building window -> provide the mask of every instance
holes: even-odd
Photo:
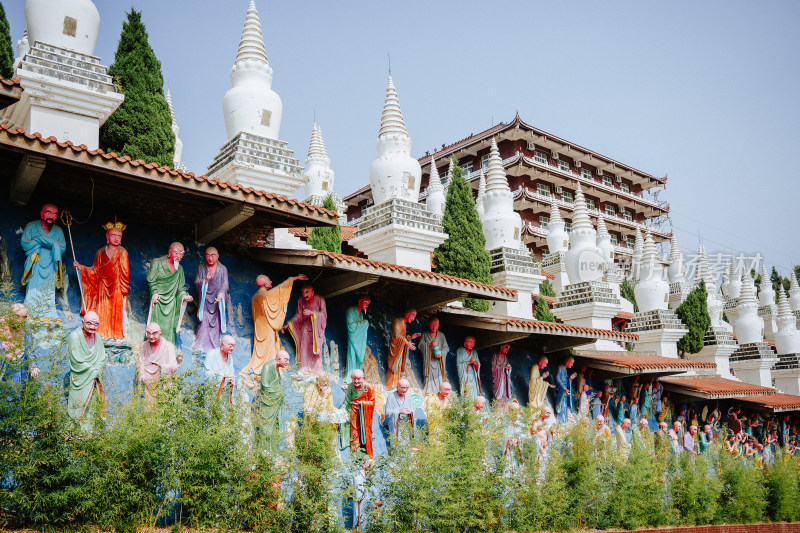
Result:
[[[565,230],[568,232],[572,231],[571,230],[571,222],[569,222],[565,221]]]
[[[563,191],[561,194],[561,198],[563,201],[571,204],[574,200],[573,193],[569,191]]]
[[[472,172],[473,172],[473,162],[471,161],[462,165],[463,172],[462,172],[464,176],[466,176]]]
[[[586,203],[588,208],[591,210],[596,210],[596,204],[595,200],[591,199],[586,199]]]
[[[585,168],[581,170],[581,174],[584,179],[591,180],[593,179],[591,170]]]
[[[605,209],[605,213],[610,216],[615,216],[616,214],[616,209],[614,205],[610,204],[606,204],[604,205]]]
[[[566,172],[570,172],[570,167],[569,162],[563,160],[559,160],[558,165],[559,170]]]
[[[618,238],[616,235],[612,234],[610,234],[610,241],[612,245],[617,246],[618,244]]]
[[[546,184],[539,183],[538,185],[537,183],[537,193],[544,196],[549,197],[551,196],[550,186]]]
[[[630,187],[629,185],[625,183],[621,183],[620,186],[621,191],[626,193],[630,193]]]
[[[488,170],[489,160],[490,154],[486,154],[481,157],[481,167],[484,171]]]
[[[602,181],[605,186],[613,188],[614,184],[612,177],[608,176],[603,176]]]
[[[536,162],[544,165],[548,165],[548,159],[546,154],[540,151],[536,151],[534,154],[534,159]]]
[[[632,249],[633,248],[635,247],[635,237],[633,236],[626,236],[625,241],[626,239],[627,247]]]
[[[631,222],[633,221],[633,219],[631,211],[627,210],[622,213],[625,220]]]
[[[541,228],[545,229],[549,229],[549,225],[550,217],[548,216],[540,215],[539,219]]]

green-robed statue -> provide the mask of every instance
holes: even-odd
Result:
[[[68,338],[69,368],[68,415],[77,421],[83,421],[89,418],[88,408],[93,394],[96,389],[105,417],[105,396],[101,378],[105,363],[105,355],[103,339],[96,332],[99,325],[99,316],[93,311],[88,311],[83,319],[82,327],[73,331]]]
[[[171,244],[167,255],[153,260],[147,274],[146,278],[149,288],[151,304],[147,322],[156,322],[161,328],[163,338],[171,343],[175,342],[176,331],[180,324],[185,308],[185,303],[193,300],[185,291],[185,278],[183,268],[179,265],[184,253],[184,248],[182,244],[176,242]]]
[[[289,364],[289,355],[285,350],[280,350],[273,361],[265,362],[262,368],[260,393],[261,401],[259,416],[259,431],[261,440],[269,451],[276,452],[281,430],[281,413],[284,402],[285,392],[283,388],[282,377]]]

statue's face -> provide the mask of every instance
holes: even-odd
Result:
[[[277,355],[276,360],[276,367],[281,368],[285,368],[288,366],[289,362],[289,358],[288,354],[284,353],[282,353]]]
[[[168,253],[168,257],[174,262],[180,262],[184,254],[184,248],[182,245],[178,245],[171,248]]]
[[[405,396],[409,389],[409,384],[406,382],[402,381],[397,384],[397,392],[400,397]]]
[[[546,358],[541,358],[539,361],[538,365],[541,371],[548,363],[548,359]]]
[[[364,381],[364,375],[361,373],[355,373],[351,375],[352,382],[355,388],[357,389],[361,389],[363,385]]]
[[[474,339],[470,337],[470,338],[465,339],[464,344],[464,346],[466,349],[471,351],[474,348],[475,344],[475,339]]]
[[[370,304],[371,303],[370,299],[366,298],[360,298],[358,302],[358,309],[362,311],[366,310]]]
[[[565,368],[570,369],[572,368],[574,364],[574,360],[572,358],[568,358],[565,362]]]
[[[310,287],[306,287],[301,290],[302,298],[308,303],[309,303],[313,300],[314,296],[314,289]]]
[[[205,256],[206,262],[209,267],[215,266],[217,264],[219,257],[217,250],[213,248],[210,248],[206,250]]]
[[[256,279],[256,285],[260,287],[262,287],[266,289],[270,289],[272,287],[272,283],[270,279],[270,278],[265,275],[259,275]]]
[[[86,315],[83,320],[82,327],[83,331],[88,334],[94,334],[99,326],[99,318],[94,313]]]
[[[416,318],[417,314],[415,310],[409,310],[411,311],[407,311],[404,317],[405,323],[409,323],[413,322]]]
[[[53,225],[56,220],[58,216],[58,209],[53,206],[44,206],[40,213],[40,217],[42,221],[49,225]]]
[[[500,354],[505,355],[510,351],[510,344],[505,344],[500,347]]]
[[[122,231],[112,229],[107,231],[106,236],[107,244],[111,246],[119,246],[121,243],[122,235]]]
[[[444,397],[448,396],[452,389],[451,385],[448,383],[443,383],[440,385],[439,392],[439,396],[442,398],[446,398]]]
[[[437,320],[431,320],[428,325],[429,329],[429,330],[432,334],[436,334],[438,332],[439,326],[439,321]]]
[[[221,340],[220,351],[227,355],[231,354],[235,346],[235,340],[231,338],[226,338]]]
[[[160,327],[156,324],[151,324],[146,328],[146,333],[148,340],[151,344],[156,344],[160,342],[161,336],[161,332]]]

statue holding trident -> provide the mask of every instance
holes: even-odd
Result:
[[[162,338],[174,344],[176,333],[179,329],[184,315],[187,303],[194,299],[185,291],[185,280],[184,269],[179,265],[184,253],[184,247],[180,242],[175,242],[170,245],[167,255],[153,260],[147,273],[146,278],[150,293],[150,309],[148,315],[147,323],[153,322],[158,323],[162,331]]]

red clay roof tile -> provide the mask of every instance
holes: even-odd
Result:
[[[684,378],[668,378],[662,379],[663,382],[684,389],[707,394],[712,397],[717,396],[726,396],[773,395],[776,393],[775,389],[760,386],[724,378],[710,376],[708,377]]]
[[[599,361],[613,365],[629,368],[636,370],[650,370],[683,368],[684,369],[716,369],[715,363],[694,361],[683,359],[662,357],[654,354],[649,354],[626,352],[615,352],[579,351],[574,353],[575,357],[584,358]]]

